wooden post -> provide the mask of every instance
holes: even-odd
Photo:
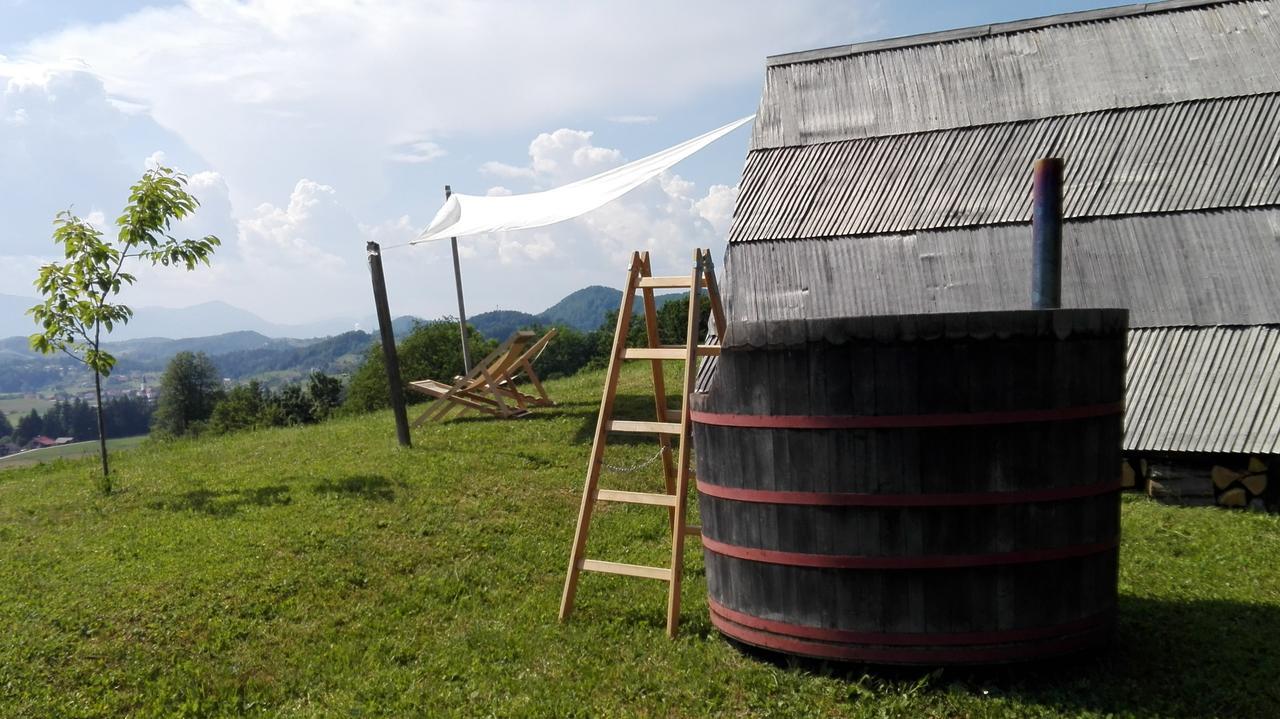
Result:
[[[381,340],[388,379],[390,399],[395,417],[399,444],[404,447],[411,447],[410,436],[394,334],[387,297],[379,243],[371,241],[366,244]]]
[[[462,354],[464,366],[464,374],[470,373],[472,367],[469,354],[466,331],[466,316],[462,283],[460,271],[460,265],[457,238],[451,237],[452,256],[458,305],[458,318],[460,335],[462,346]],[[451,196],[451,187],[446,184],[445,189],[446,202]]]

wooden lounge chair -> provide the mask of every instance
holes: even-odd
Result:
[[[472,410],[503,418],[519,417],[529,413],[531,407],[554,406],[554,401],[550,399],[532,366],[532,362],[558,332],[554,328],[538,339],[533,331],[517,331],[465,375],[455,377],[452,384],[427,379],[407,383],[408,388],[436,399],[413,423],[415,427],[427,421],[444,419],[452,410],[458,409],[460,413]],[[516,385],[516,380],[522,373],[538,394],[523,393]]]

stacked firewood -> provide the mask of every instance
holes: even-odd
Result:
[[[1163,457],[1150,459],[1132,456],[1122,460],[1122,487],[1139,491],[1166,502],[1185,505],[1214,505],[1231,508],[1248,508],[1257,510],[1280,511],[1280,460],[1249,455],[1219,455],[1200,461]]]

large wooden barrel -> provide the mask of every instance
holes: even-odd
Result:
[[[1065,654],[1103,644],[1113,636],[1117,588],[1122,414],[1127,310],[1069,309],[893,316],[729,326],[711,387],[692,399],[697,479],[712,622],[723,634],[746,644],[793,655],[872,664],[942,665],[1003,663]]]

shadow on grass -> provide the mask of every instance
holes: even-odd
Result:
[[[217,491],[202,489],[184,493],[172,498],[149,503],[145,505],[150,509],[178,512],[193,512],[216,517],[226,517],[234,515],[247,506],[267,507],[288,505],[292,501],[288,487],[280,485],[250,489]]]
[[[312,488],[313,493],[375,501],[389,502],[396,498],[392,482],[381,475],[354,475],[338,479],[327,479],[315,484]]]
[[[1004,698],[1069,715],[1087,712],[1148,717],[1280,717],[1280,606],[1217,600],[1174,601],[1121,596],[1117,641],[1106,650],[1046,661],[1000,666],[939,670],[840,664],[791,658],[733,643],[747,655],[785,667],[851,679],[867,676],[877,679],[917,680],[928,676],[929,691],[964,691],[970,694]]]
[[[656,413],[653,394],[618,394],[615,398],[612,416],[616,420],[654,421]],[[595,402],[590,404],[586,411],[579,414],[581,422],[572,440],[576,443],[589,444],[593,439],[597,421],[599,404]],[[634,434],[610,433],[609,444],[646,445],[655,445],[655,434]],[[677,406],[678,400],[668,398],[668,405]],[[678,422],[678,414],[672,413]]]

